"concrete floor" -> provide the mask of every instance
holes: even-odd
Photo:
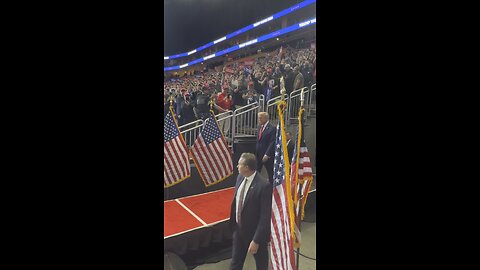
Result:
[[[311,258],[316,259],[316,223],[302,222],[302,238],[303,242],[300,251],[300,253]],[[224,270],[228,269],[231,261],[231,259],[227,259],[217,263],[207,264],[203,264],[193,269],[197,270]],[[316,269],[316,261],[299,256],[300,260],[299,269],[306,270],[312,270]],[[247,255],[243,269],[247,270],[251,270],[255,269],[255,261],[253,255]]]

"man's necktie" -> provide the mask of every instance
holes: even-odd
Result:
[[[240,193],[238,205],[237,214],[237,220],[238,220],[237,224],[241,225],[241,213],[243,206],[243,202],[244,194],[246,189],[247,183],[247,179],[245,178],[243,182],[243,185]]]
[[[264,127],[264,125],[262,125],[260,129],[260,130],[259,134],[258,139],[260,139],[262,135]]]

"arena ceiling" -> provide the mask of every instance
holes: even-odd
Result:
[[[302,0],[225,0],[164,0],[164,55],[170,55],[187,51],[201,46],[234,31],[296,4],[302,2]]]

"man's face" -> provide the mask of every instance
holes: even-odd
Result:
[[[267,122],[267,118],[266,115],[262,115],[264,114],[258,116],[258,122],[261,124],[259,125],[263,125]]]
[[[240,158],[238,162],[237,168],[240,175],[245,176],[249,171],[249,170],[245,165],[245,160],[242,158]]]
[[[287,132],[286,135],[286,139],[287,141],[291,139],[291,135],[290,132]]]

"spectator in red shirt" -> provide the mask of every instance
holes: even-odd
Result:
[[[228,88],[224,87],[222,91],[217,97],[216,104],[220,107],[227,111],[231,111],[233,106],[233,102],[232,95],[228,92]],[[227,136],[230,134],[231,124],[231,118],[227,118],[227,119],[220,121],[219,124],[220,128],[225,136]]]
[[[228,89],[225,87],[224,87],[221,93],[217,96],[217,100],[216,104],[226,110],[231,110],[233,105],[233,101],[231,96],[232,95],[228,93]]]

